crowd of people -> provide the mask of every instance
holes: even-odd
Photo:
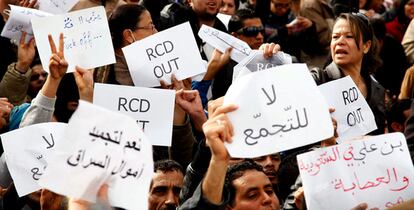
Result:
[[[305,197],[296,160],[297,155],[316,148],[336,145],[336,135],[319,143],[251,159],[231,158],[224,144],[232,142],[233,127],[226,114],[238,109],[238,105],[223,105],[223,99],[232,82],[234,66],[238,63],[230,58],[231,48],[221,52],[207,44],[198,36],[198,31],[203,24],[229,34],[247,43],[251,48],[263,51],[265,57],[270,57],[280,51],[290,54],[294,63],[306,63],[317,85],[348,76],[349,75],[368,103],[374,115],[377,128],[368,135],[375,135],[393,132],[401,132],[405,134],[412,158],[414,157],[414,109],[411,102],[414,95],[414,0],[253,0],[184,0],[180,1],[162,0],[80,0],[70,11],[104,5],[107,14],[116,63],[94,69],[87,69],[77,66],[75,72],[67,74],[68,66],[64,51],[64,35],[60,34],[58,44],[49,35],[49,43],[52,54],[48,64],[48,74],[42,67],[34,38],[26,41],[27,34],[23,32],[18,45],[1,36],[0,77],[0,127],[2,134],[22,127],[44,122],[67,122],[77,107],[78,100],[93,101],[93,83],[101,83],[134,86],[122,48],[173,26],[189,21],[202,58],[207,61],[207,70],[200,81],[193,81],[189,78],[180,81],[173,77],[170,85],[161,82],[158,88],[171,89],[176,91],[171,147],[153,146],[154,172],[148,194],[148,209],[306,209]],[[107,195],[108,185],[103,185],[98,193],[99,203],[92,204],[85,201],[56,194],[46,189],[22,197],[18,196],[3,155],[0,160],[0,209],[40,209],[44,210],[119,209],[110,205]],[[36,9],[37,0],[0,0],[0,12],[8,8],[9,4]],[[414,209],[414,194],[412,199],[389,209]],[[217,16],[218,12],[231,16],[229,23],[223,23]],[[2,12],[0,28],[4,27],[9,15]],[[359,210],[368,209],[367,204],[361,203],[353,209]]]

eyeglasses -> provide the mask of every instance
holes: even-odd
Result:
[[[258,27],[256,26],[249,26],[251,27],[246,27],[238,30],[237,33],[239,34],[243,34],[241,35],[252,37],[257,36],[260,32],[263,36],[265,32],[265,30],[263,26]]]
[[[152,23],[150,23],[149,26],[141,27],[135,27],[134,31],[135,30],[140,29],[144,29],[154,31],[155,29],[155,25]]]
[[[45,78],[47,77],[48,73],[44,72],[45,73],[37,74],[32,74],[30,78],[30,81],[35,81],[39,79],[40,77],[41,76]]]

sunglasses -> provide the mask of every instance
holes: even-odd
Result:
[[[241,29],[236,32],[239,34],[243,34],[241,35],[252,37],[257,36],[260,32],[263,36],[265,32],[265,30],[263,26],[258,27],[256,26],[249,26],[251,27],[246,27]]]
[[[45,73],[37,74],[32,74],[30,78],[30,81],[35,81],[39,79],[40,77],[41,76],[45,78],[47,77],[48,73],[44,72]]]

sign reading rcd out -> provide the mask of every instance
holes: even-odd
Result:
[[[181,80],[201,73],[205,71],[205,68],[189,23],[187,22],[155,34],[122,48],[124,54],[135,86],[146,87],[151,87],[160,86],[160,80],[164,80],[166,83],[170,83],[172,74],[174,74],[178,80]]]

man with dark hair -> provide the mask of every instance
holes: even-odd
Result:
[[[209,118],[203,125],[203,129],[206,139],[206,143],[209,147],[212,155],[209,166],[204,178],[195,191],[192,197],[183,204],[179,209],[199,209],[197,210],[207,209],[211,210],[216,209],[229,209],[233,210],[246,209],[270,209],[274,210],[279,209],[279,202],[273,190],[272,184],[264,172],[261,166],[252,161],[243,161],[232,166],[227,170],[230,163],[230,156],[225,146],[225,142],[230,142],[233,134],[232,126],[226,115],[228,113],[237,109],[236,105],[222,105],[212,102],[208,106]]]
[[[179,3],[175,3],[169,4],[163,8],[160,14],[159,31],[178,25],[187,21],[189,21],[195,38],[197,43],[200,50],[201,55],[206,61],[209,56],[211,52],[206,52],[205,45],[201,39],[198,35],[199,30],[203,24],[214,28],[224,32],[227,32],[225,25],[216,17],[222,4],[222,0],[188,0],[189,6],[185,6]]]
[[[231,18],[228,25],[229,32],[235,37],[245,42],[253,49],[258,49],[263,44],[264,40],[264,28],[261,21],[259,17],[255,15],[253,11],[246,9],[240,9]],[[217,72],[212,88],[212,94],[214,99],[224,96],[232,82],[233,76],[233,67],[238,64],[231,59],[222,71]]]
[[[154,173],[150,187],[148,202],[149,210],[172,210],[177,208],[179,203],[179,194],[183,185],[183,181],[184,173],[182,166],[178,163],[172,160],[161,160],[154,163]]]
[[[279,203],[277,198],[273,190],[273,186],[269,179],[266,179],[266,175],[262,167],[258,164],[252,161],[247,160],[233,165],[229,167],[227,171],[225,187],[229,190],[229,200],[228,205],[233,209],[254,209],[261,205],[278,209],[279,207]]]

